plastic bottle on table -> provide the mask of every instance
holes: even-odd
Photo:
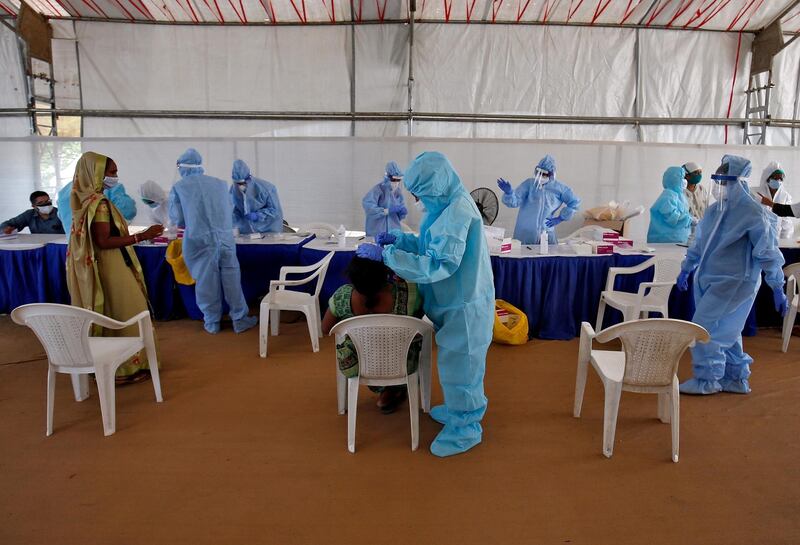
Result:
[[[546,231],[542,231],[540,235],[539,249],[539,253],[546,256],[549,252],[548,243],[548,235]]]
[[[346,230],[344,226],[340,224],[339,228],[337,230],[337,234],[338,246],[341,248],[345,248],[347,244],[346,235]]]

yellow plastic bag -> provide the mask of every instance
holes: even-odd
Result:
[[[497,299],[495,306],[495,317],[493,333],[493,341],[501,344],[520,345],[527,343],[529,328],[527,317],[525,313],[504,300]]]
[[[170,242],[167,248],[166,255],[166,260],[172,268],[176,282],[183,285],[194,285],[195,281],[189,272],[182,255],[182,239],[175,239]]]

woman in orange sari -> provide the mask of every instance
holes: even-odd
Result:
[[[153,238],[163,233],[163,226],[153,225],[141,234],[129,235],[127,223],[114,204],[104,196],[103,190],[118,184],[116,165],[113,160],[93,152],[87,152],[77,161],[70,200],[73,215],[67,257],[67,281],[72,305],[95,311],[116,320],[125,321],[149,307],[140,264],[132,245]],[[131,383],[149,378],[147,359],[143,349],[117,369],[117,383]],[[109,330],[98,327],[92,334],[103,336],[138,336],[138,324],[119,330]]]

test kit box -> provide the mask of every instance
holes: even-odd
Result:
[[[612,254],[615,246],[610,242],[589,241],[588,243],[592,248],[592,253],[597,255],[608,254]]]
[[[633,249],[633,240],[626,238],[620,237],[613,240],[608,241],[616,247],[618,248]]]

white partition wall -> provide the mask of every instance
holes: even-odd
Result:
[[[557,161],[557,178],[571,186],[582,201],[583,209],[613,200],[649,207],[661,191],[661,176],[666,167],[693,161],[705,167],[705,184],[725,153],[741,154],[753,162],[751,185],[756,185],[762,169],[773,159],[781,162],[787,174],[786,186],[800,201],[800,158],[794,148],[727,146],[696,146],[653,144],[506,140],[396,138],[390,139],[348,138],[274,138],[260,139],[0,139],[0,188],[5,196],[0,202],[0,217],[5,219],[28,207],[27,195],[36,188],[53,192],[70,181],[75,160],[82,149],[112,156],[119,166],[120,180],[138,201],[138,187],[150,178],[168,189],[177,178],[175,163],[178,155],[188,147],[195,147],[203,154],[205,171],[230,183],[232,161],[238,157],[249,163],[254,174],[277,185],[287,220],[294,224],[320,221],[357,228],[363,225],[362,195],[382,178],[385,162],[395,159],[404,168],[420,151],[433,150],[447,154],[468,189],[490,187],[499,195],[495,180],[502,176],[516,185],[531,174],[540,157],[549,152]],[[502,206],[496,225],[512,230],[518,212]],[[650,216],[645,215],[634,223],[634,237],[644,239]],[[580,217],[559,227],[559,232],[568,232],[580,225]],[[414,208],[410,206],[410,225],[418,222]],[[62,159],[58,165],[60,179],[56,179],[54,158]],[[133,222],[143,224],[148,220],[142,213]],[[39,178],[33,165],[39,165]]]

